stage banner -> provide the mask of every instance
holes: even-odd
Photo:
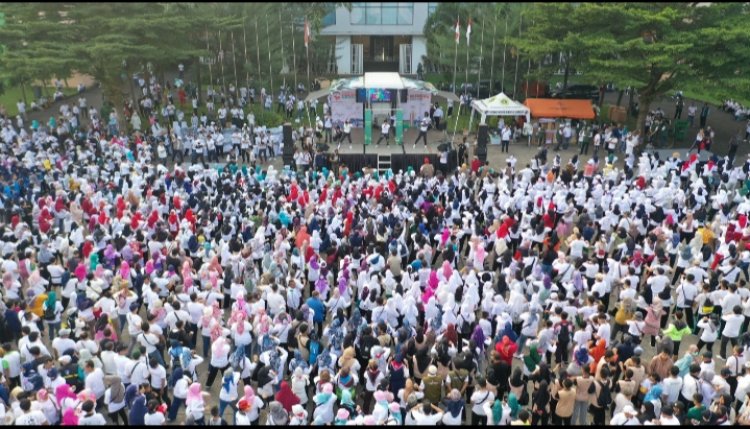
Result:
[[[372,142],[372,119],[373,115],[372,110],[365,110],[364,129],[364,144],[369,146]]]
[[[362,115],[363,109],[363,104],[356,102],[356,89],[343,89],[343,90],[331,92],[331,110],[334,126],[339,125],[343,126],[344,122],[349,119],[353,127],[363,127],[363,121]]]
[[[396,113],[396,119],[395,123],[396,129],[396,143],[400,145],[403,144],[403,113],[401,110],[397,110]]]
[[[408,101],[405,103],[401,103],[399,107],[403,112],[403,120],[408,122],[409,126],[417,126],[423,117],[425,112],[429,113],[432,100],[431,92],[412,89],[408,89]]]

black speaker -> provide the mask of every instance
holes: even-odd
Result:
[[[407,103],[408,101],[408,91],[407,89],[404,89],[400,90],[400,102],[403,103]]]
[[[478,147],[482,147],[486,150],[487,145],[489,142],[489,126],[484,124],[479,125],[477,140]]]
[[[485,145],[478,145],[475,151],[475,154],[482,163],[485,163],[487,160],[487,153],[488,155],[487,146]]]
[[[366,89],[364,88],[358,88],[360,89],[356,89],[356,102],[359,103],[365,103],[366,99]]]
[[[284,165],[290,165],[294,164],[294,154],[295,150],[294,143],[292,136],[292,125],[289,123],[284,123],[282,136],[283,142],[283,156],[282,156]]]

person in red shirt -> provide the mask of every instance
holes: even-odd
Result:
[[[478,157],[475,156],[471,163],[471,171],[475,173],[478,173],[479,169],[481,168],[482,164]]]

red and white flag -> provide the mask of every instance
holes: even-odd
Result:
[[[306,48],[308,48],[309,42],[311,38],[310,26],[308,21],[306,18],[305,22],[304,31],[304,43]]]
[[[469,18],[467,26],[466,34],[467,44],[468,46],[470,43],[470,38],[472,21],[471,18]]]
[[[460,21],[458,18],[456,23],[455,30],[455,40],[456,44],[459,44],[460,36]]]

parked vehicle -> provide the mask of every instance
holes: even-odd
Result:
[[[590,99],[594,101],[598,101],[600,94],[599,87],[592,85],[587,85],[578,84],[574,85],[571,85],[564,89],[552,91],[551,98],[570,99]]]

